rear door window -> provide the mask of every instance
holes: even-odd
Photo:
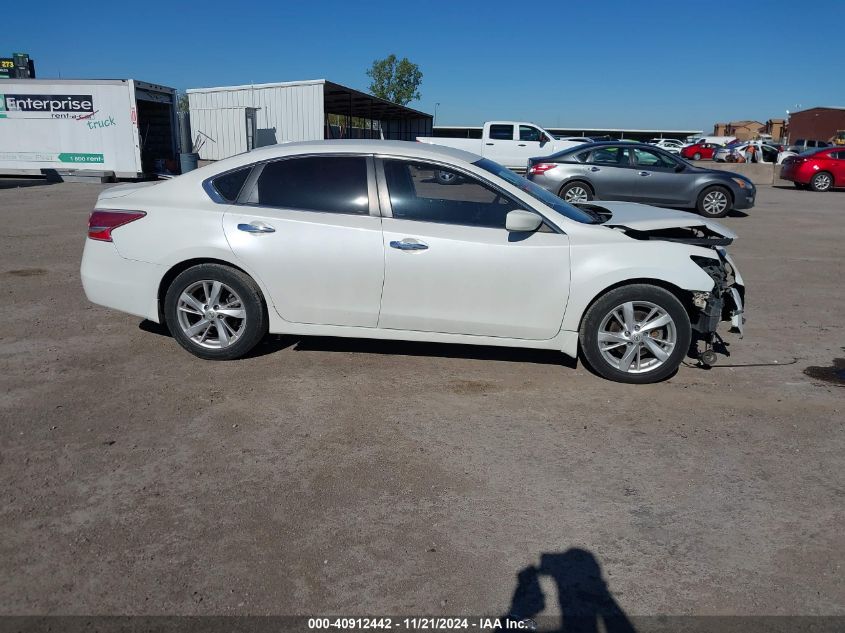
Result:
[[[490,126],[489,133],[489,138],[496,140],[513,140],[514,134],[514,125],[495,124]]]
[[[366,158],[343,156],[316,156],[280,160],[265,164],[253,190],[250,194],[248,203],[279,208],[334,213],[369,214],[369,205]]]
[[[614,146],[608,147],[601,147],[591,151],[585,162],[592,164],[596,164],[622,166],[628,166],[629,162],[629,148]]]

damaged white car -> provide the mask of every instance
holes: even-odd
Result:
[[[723,320],[742,331],[744,291],[742,278],[724,249],[736,235],[717,223],[691,214],[630,203],[599,202],[576,207],[497,164],[466,152],[427,144],[381,141],[321,141],[264,147],[163,182],[116,186],[103,192],[90,219],[81,272],[84,287],[90,301],[164,324],[186,350],[206,360],[244,357],[267,333],[352,337],[554,349],[583,359],[599,375],[622,382],[649,383],[669,377],[688,354],[711,365],[717,328]]]

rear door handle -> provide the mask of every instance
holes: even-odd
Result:
[[[644,171],[640,171],[639,174],[641,176],[649,176],[651,175],[650,172]]]
[[[520,147],[525,147],[526,145],[527,144],[521,143],[517,145]]]
[[[600,168],[594,166],[590,168],[590,171],[595,172],[601,171],[600,170]]]
[[[401,241],[390,241],[389,246],[395,249],[408,251],[423,250],[428,250],[428,245],[422,242],[416,241],[410,241],[406,238]]]
[[[263,223],[241,223],[237,225],[238,230],[243,231],[249,233],[255,233],[259,234],[264,233],[272,233],[276,230],[271,226]]]

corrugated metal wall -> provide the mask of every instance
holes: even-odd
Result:
[[[318,140],[324,138],[323,83],[306,83],[295,85],[262,87],[224,88],[210,92],[188,92],[192,133],[194,138],[201,132],[214,140],[206,140],[200,151],[200,158],[204,160],[218,160],[246,151],[246,132],[245,107],[257,107],[256,120],[257,127],[256,147],[289,141]]]

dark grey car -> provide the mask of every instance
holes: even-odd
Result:
[[[529,159],[527,178],[571,203],[585,202],[594,199],[632,201],[667,207],[695,209],[702,215],[713,218],[725,216],[731,209],[750,209],[754,204],[756,189],[748,178],[734,173],[697,167],[676,156],[650,145],[625,142],[605,142],[587,144],[565,150],[551,156]]]

